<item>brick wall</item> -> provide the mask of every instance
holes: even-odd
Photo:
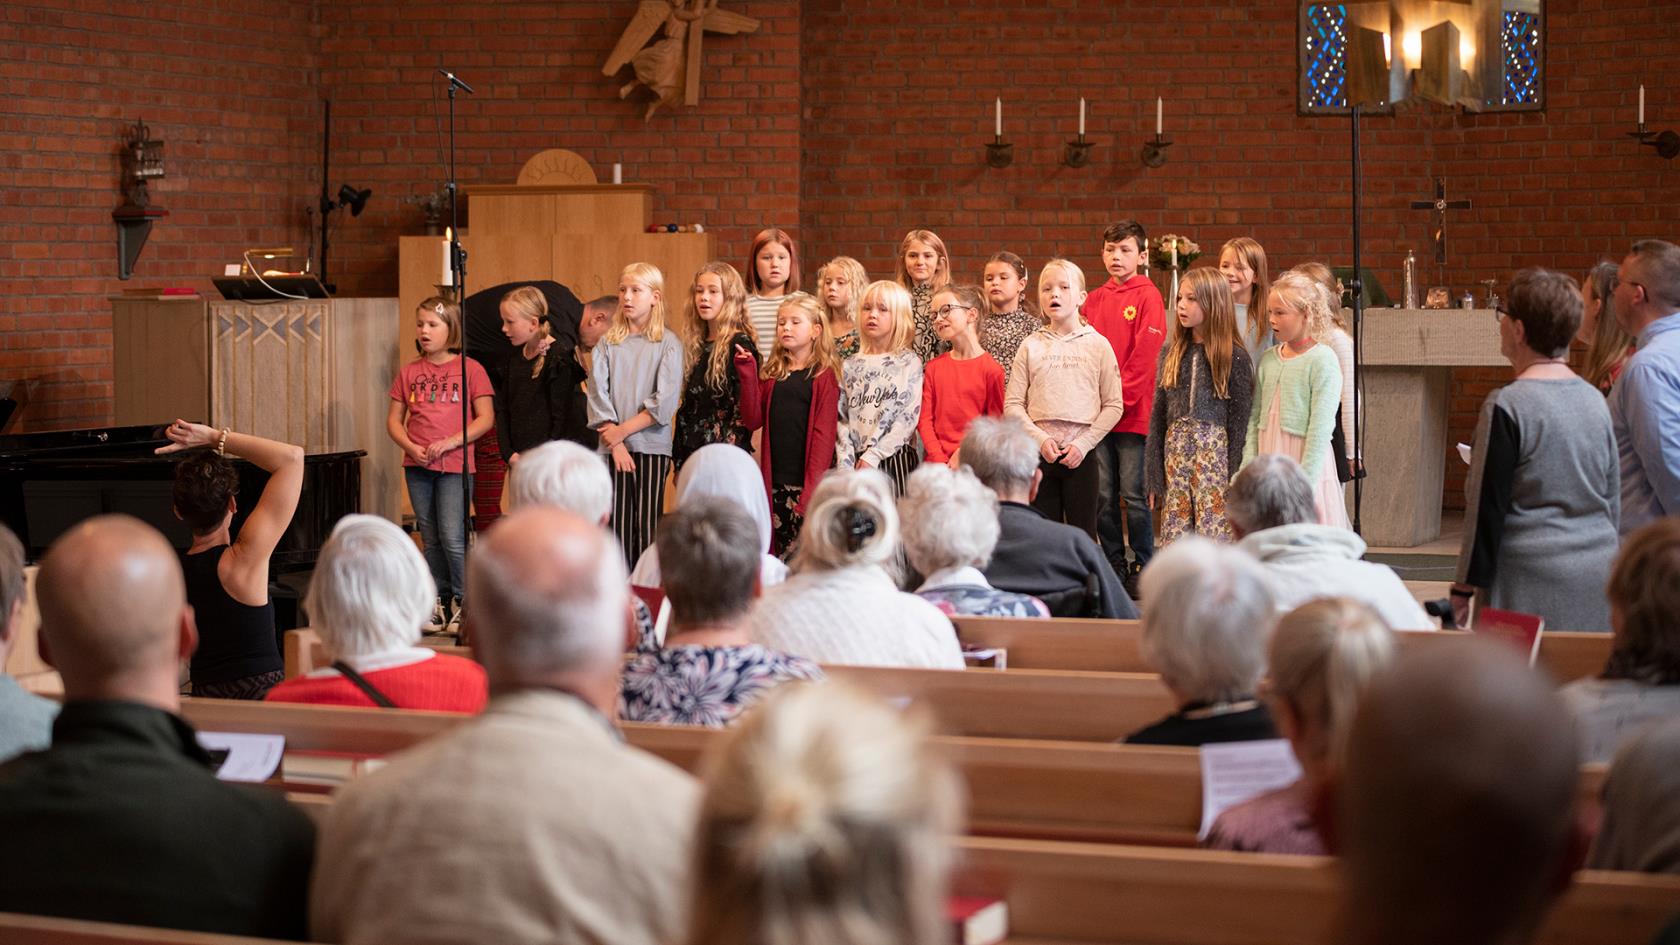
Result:
[[[705,223],[724,259],[743,259],[755,232],[766,225],[797,226],[800,204],[800,91],[799,4],[793,0],[730,3],[728,7],[762,20],[758,33],[739,37],[707,34],[702,103],[694,110],[662,111],[644,123],[645,92],[621,102],[617,90],[628,75],[604,77],[600,67],[635,10],[633,3],[570,1],[516,4],[487,0],[445,3],[336,2],[319,4],[323,28],[321,84],[333,101],[335,163],[332,177],[376,190],[363,216],[342,222],[335,234],[331,273],[345,294],[397,294],[397,236],[424,232],[421,211],[399,198],[434,190],[446,180],[439,132],[446,105],[436,67],[446,66],[473,85],[477,94],[457,99],[457,160],[460,183],[513,183],[523,163],[540,150],[559,147],[577,152],[594,166],[600,179],[609,181],[613,162],[623,163],[625,180],[656,184],[655,208],[661,220]],[[666,276],[686,287],[687,274]]]
[[[209,291],[209,278],[247,246],[296,242],[301,253],[306,235],[302,211],[315,184],[317,47],[311,0],[155,1],[106,13],[103,5],[60,0],[10,0],[0,8],[0,137],[0,377],[33,379],[33,401],[19,419],[24,430],[101,425],[111,421],[111,295],[129,287],[182,285]],[[142,118],[165,144],[165,178],[152,184],[153,203],[171,214],[155,226],[130,282],[118,282],[115,231],[109,212],[121,204],[119,147],[125,127]]]
[[[889,0],[808,0],[805,7],[802,215],[809,259],[855,254],[875,276],[890,276],[896,244],[906,229],[927,226],[946,239],[959,277],[975,279],[986,256],[1007,247],[1036,264],[1062,253],[1099,278],[1100,228],[1115,217],[1136,216],[1153,232],[1184,232],[1201,243],[1212,264],[1224,239],[1250,234],[1266,245],[1274,272],[1309,258],[1349,262],[1349,134],[1347,118],[1298,116],[1296,109],[1295,3],[1194,0],[1173,5],[972,0],[918,3],[913,15]],[[1429,215],[1406,208],[1410,200],[1431,195],[1434,175],[1446,177],[1449,196],[1472,198],[1475,208],[1450,217],[1448,282],[1460,289],[1534,263],[1581,273],[1598,255],[1620,253],[1633,238],[1657,234],[1679,239],[1680,168],[1629,142],[1637,84],[1647,84],[1650,120],[1661,128],[1680,124],[1680,82],[1660,63],[1680,42],[1680,5],[1639,0],[1550,2],[1548,106],[1544,113],[1471,115],[1428,104],[1366,119],[1363,137],[1366,264],[1393,295],[1407,246],[1428,259]],[[1505,374],[1465,370],[1455,384],[1453,439],[1468,439],[1480,400]],[[1167,133],[1174,141],[1165,167],[1144,168],[1138,150],[1153,127],[1155,96],[1165,98]],[[1015,143],[1015,164],[996,171],[983,162],[997,94],[1004,97],[1005,138]],[[1079,96],[1089,99],[1087,134],[1097,143],[1089,167],[1062,167],[1061,148],[1075,134]],[[1451,501],[1462,489],[1462,465],[1445,457]]]

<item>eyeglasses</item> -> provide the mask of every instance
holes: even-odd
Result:
[[[953,311],[974,310],[974,307],[955,304],[948,304],[937,309],[933,310],[932,314],[936,317],[941,318],[948,318]]]
[[[1612,293],[1624,285],[1636,287],[1643,289],[1644,287],[1642,284],[1631,280],[1623,280],[1618,277],[1613,277],[1611,285]]]
[[[1513,317],[1511,312],[1502,303],[1495,306],[1493,310],[1495,316],[1496,324],[1501,318]]]

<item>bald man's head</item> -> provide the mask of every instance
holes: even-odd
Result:
[[[40,634],[52,662],[63,678],[68,696],[95,695],[112,680],[128,680],[155,675],[168,678],[172,687],[183,647],[183,621],[191,627],[183,578],[176,553],[159,532],[135,518],[108,514],[82,522],[55,541],[41,563],[36,588],[41,620]]]
[[[1371,683],[1351,729],[1333,831],[1349,880],[1347,921],[1355,927],[1383,926],[1394,940],[1451,927],[1453,941],[1524,941],[1566,881],[1580,844],[1573,813],[1579,762],[1573,720],[1548,681],[1506,648],[1476,640],[1463,646],[1421,648],[1402,657],[1392,672]]]
[[[504,517],[478,542],[469,559],[470,616],[474,642],[494,688],[512,688],[572,673],[616,672],[623,640],[629,586],[621,552],[609,534],[596,525],[553,506],[526,506]]]

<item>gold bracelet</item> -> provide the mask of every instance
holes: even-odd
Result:
[[[225,456],[227,440],[230,432],[229,428],[223,428],[220,432],[220,436],[217,448],[218,455]]]

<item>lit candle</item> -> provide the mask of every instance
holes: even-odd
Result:
[[[1638,124],[1642,126],[1645,124],[1645,88],[1642,83],[1639,88],[1638,115]]]
[[[613,165],[613,178],[612,182],[615,184],[623,184],[622,173],[622,164],[615,162]]]
[[[447,227],[442,248],[442,260],[443,274],[440,284],[444,286],[453,286],[453,269],[451,255],[451,247],[452,229]]]
[[[1083,139],[1086,129],[1086,101],[1084,97],[1081,97],[1080,102],[1079,122],[1078,131],[1079,136]]]
[[[1162,98],[1158,96],[1157,101],[1156,128],[1156,136],[1159,137],[1163,134],[1163,105]]]
[[[1001,96],[996,98],[995,107],[995,135],[997,139],[1001,140],[1002,132],[1002,113]]]

